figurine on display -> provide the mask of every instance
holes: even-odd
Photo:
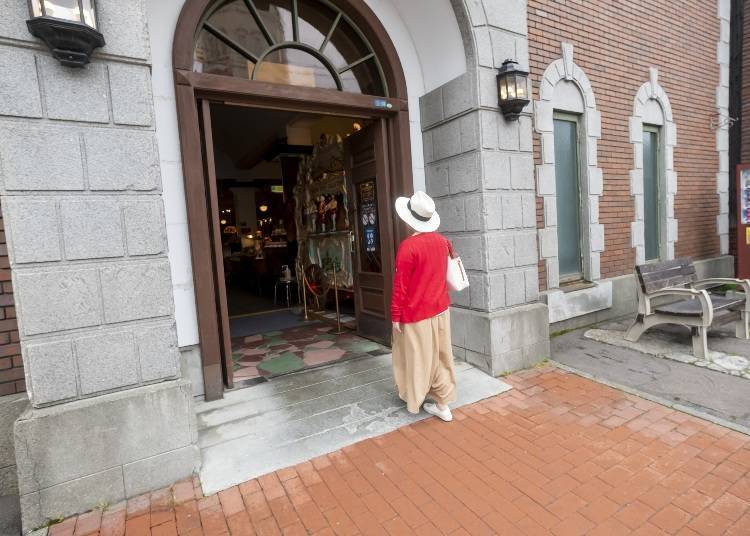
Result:
[[[336,197],[332,195],[329,195],[325,210],[327,218],[326,218],[330,224],[330,231],[337,231],[337,224],[336,217],[338,209],[338,205]]]
[[[326,224],[325,219],[326,213],[326,200],[325,196],[321,195],[318,198],[318,206],[317,210],[318,224],[319,227],[318,232],[326,232]]]

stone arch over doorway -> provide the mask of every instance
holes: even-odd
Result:
[[[232,387],[231,348],[223,280],[218,276],[223,272],[221,253],[214,245],[210,212],[212,191],[206,164],[212,157],[204,145],[204,128],[209,100],[253,107],[278,108],[317,113],[350,114],[372,117],[380,124],[387,160],[386,188],[382,190],[384,199],[408,193],[412,190],[412,175],[408,94],[403,70],[396,49],[380,21],[362,0],[331,0],[327,2],[346,15],[362,34],[378,58],[387,89],[387,97],[251,80],[231,76],[209,75],[193,70],[193,56],[197,35],[211,9],[221,4],[223,0],[188,0],[183,7],[177,22],[173,45],[173,67],[187,214],[199,339],[205,394],[207,399],[221,398],[225,386]],[[383,233],[384,245],[389,251],[384,258],[384,266],[391,270],[391,258],[396,245],[405,232],[401,225],[388,223],[388,233]],[[391,282],[389,273],[384,273],[384,299],[389,300]]]

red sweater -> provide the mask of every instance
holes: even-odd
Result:
[[[450,302],[446,277],[448,253],[448,240],[439,234],[435,232],[415,235],[408,238],[401,243],[396,256],[396,269],[391,307],[392,322],[414,323],[437,315],[448,309]]]

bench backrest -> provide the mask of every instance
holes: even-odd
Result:
[[[636,272],[639,282],[641,290],[647,294],[671,287],[681,287],[695,281],[696,277],[695,267],[691,258],[682,258],[669,261],[655,262],[636,266]]]

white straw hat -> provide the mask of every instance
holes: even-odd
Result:
[[[425,233],[436,231],[440,225],[440,218],[438,214],[435,210],[435,204],[432,198],[422,191],[417,191],[410,198],[404,197],[400,197],[396,200],[395,205],[396,210],[400,218],[416,231]]]

